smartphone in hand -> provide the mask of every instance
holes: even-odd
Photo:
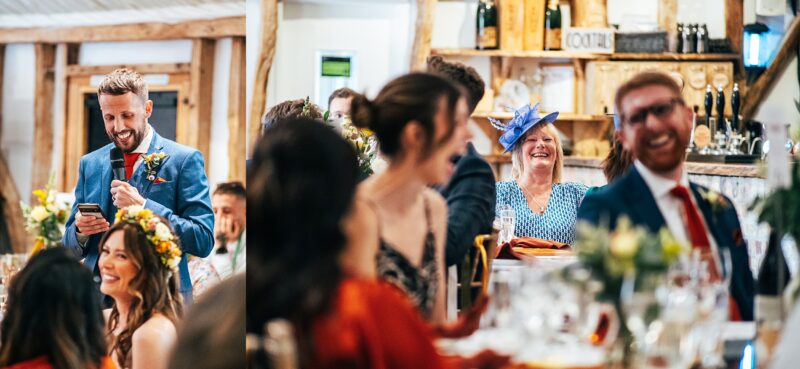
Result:
[[[105,219],[105,216],[99,204],[93,203],[82,203],[77,205],[79,212],[84,216],[93,216],[101,219]]]

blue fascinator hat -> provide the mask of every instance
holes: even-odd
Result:
[[[489,120],[494,128],[505,132],[499,137],[499,142],[505,149],[503,153],[512,151],[521,137],[529,130],[540,123],[554,123],[559,113],[560,112],[553,112],[542,117],[538,116],[538,109],[539,103],[533,106],[528,104],[515,111],[514,116],[510,121],[504,124],[498,120],[491,118]]]

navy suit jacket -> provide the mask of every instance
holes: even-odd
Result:
[[[176,143],[160,136],[154,130],[152,140],[147,153],[165,152],[167,156],[157,170],[157,177],[163,178],[164,182],[154,183],[146,178],[143,163],[138,166],[128,182],[147,200],[144,207],[169,220],[180,241],[180,246],[184,253],[179,264],[180,288],[186,302],[191,302],[192,287],[188,269],[187,254],[205,257],[212,251],[214,243],[213,230],[214,217],[210,203],[208,182],[205,174],[203,157],[199,151]],[[74,223],[78,203],[98,203],[103,210],[108,221],[112,224],[117,210],[111,199],[110,188],[113,177],[108,153],[114,147],[112,143],[83,156],[80,161],[78,181],[75,190],[75,199],[63,239],[63,244],[72,250],[78,257],[85,258],[84,264],[97,274],[99,270],[97,266],[99,255],[99,241],[105,233],[93,234],[82,248],[79,244]]]
[[[453,175],[447,185],[439,191],[446,200],[449,208],[445,257],[446,265],[450,266],[459,263],[471,248],[474,237],[480,234],[487,234],[491,232],[495,211],[496,192],[494,175],[490,166],[475,150],[471,142],[467,147],[467,153],[457,161]]]
[[[667,225],[648,186],[635,167],[631,166],[630,170],[616,181],[587,195],[584,199],[578,211],[578,219],[595,224],[608,224],[611,229],[615,228],[619,215],[626,215],[634,225],[644,225],[651,232],[657,232]],[[736,302],[743,320],[753,320],[754,281],[749,264],[749,258],[736,211],[732,205],[715,209],[698,191],[706,188],[690,182],[691,191],[718,247],[730,249],[733,268],[732,280],[730,287],[731,295]],[[727,204],[732,204],[726,196]]]

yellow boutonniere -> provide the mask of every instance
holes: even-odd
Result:
[[[146,179],[152,182],[156,180],[157,171],[160,166],[168,155],[163,152],[160,152],[142,156],[143,158],[145,168]]]
[[[727,210],[730,205],[728,201],[725,196],[713,190],[707,190],[701,187],[698,187],[701,196],[706,202],[710,204],[712,212],[716,213],[721,210]]]

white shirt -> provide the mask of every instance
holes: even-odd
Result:
[[[245,271],[246,257],[246,229],[238,239],[227,243],[227,253],[221,254],[217,254],[217,246],[208,257],[221,278],[224,279],[232,275],[240,273]],[[235,258],[235,270],[234,267],[234,256]]]
[[[686,245],[692,245],[687,228],[685,211],[682,200],[678,197],[671,194],[670,191],[678,185],[686,187],[689,191],[691,200],[699,214],[708,238],[711,248],[717,260],[719,260],[717,250],[717,246],[714,238],[709,229],[694,197],[691,188],[689,184],[688,175],[685,170],[682,172],[680,180],[677,182],[671,179],[665,178],[653,172],[638,160],[634,160],[634,165],[653,195],[660,212],[664,219],[668,229],[678,241]]]

